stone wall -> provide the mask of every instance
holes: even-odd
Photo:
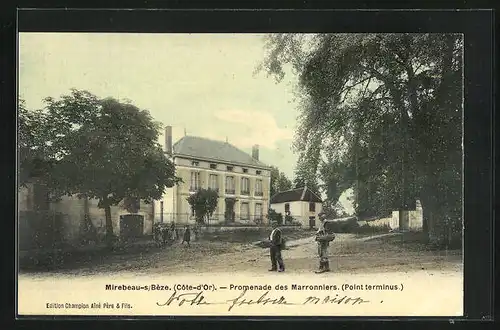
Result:
[[[33,200],[33,184],[26,187],[20,188],[18,194],[18,229],[19,233],[20,247],[27,248],[36,247],[28,241],[43,235],[49,237],[57,237],[58,242],[70,244],[78,244],[82,242],[83,236],[91,240],[99,240],[105,233],[105,213],[104,209],[98,208],[98,200],[89,200],[81,199],[75,196],[63,196],[60,201],[49,203],[47,209],[41,209],[37,208]],[[147,235],[152,234],[153,216],[153,205],[142,202],[140,209],[136,214],[144,216],[144,224],[143,233]],[[130,214],[121,204],[116,206],[111,206],[111,215],[113,226],[113,231],[115,235],[119,235],[120,231],[120,215]],[[51,238],[44,241],[43,245],[50,245]],[[87,237],[88,232],[87,228],[94,234]]]
[[[205,227],[201,227],[203,232],[212,233],[222,232],[239,231],[261,231],[265,230],[269,231],[271,227],[267,226],[207,226]],[[300,226],[283,226],[285,227],[280,227],[282,231],[287,231],[285,232],[300,230],[303,228]]]
[[[402,222],[406,225],[402,228],[400,228],[399,211],[393,211],[391,220],[390,225],[392,229],[419,231],[423,229],[423,211],[421,206],[420,201],[417,200],[417,205],[415,210],[407,211],[403,212],[407,220]]]

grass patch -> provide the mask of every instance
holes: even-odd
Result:
[[[113,257],[122,256],[133,258],[159,250],[156,246],[153,241],[145,240],[130,244],[123,244],[117,245],[111,248],[105,245],[101,245],[77,247],[67,247],[59,249],[32,250],[19,257],[19,267],[21,271],[26,272],[34,271],[38,272],[77,268],[84,264],[100,264]]]
[[[429,239],[427,234],[423,232],[410,232],[403,232],[393,236],[387,236],[376,238],[383,243],[398,246],[404,247],[406,249],[413,251],[432,251],[455,250],[461,250],[461,244],[453,244],[448,246],[444,245],[435,245],[429,243]]]
[[[373,235],[385,234],[389,233],[391,229],[388,225],[376,226],[371,226],[367,224],[364,224],[366,225],[356,227],[353,232],[355,233],[358,238],[362,237],[375,236]]]

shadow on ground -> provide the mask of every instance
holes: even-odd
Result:
[[[36,251],[19,258],[20,273],[55,273],[73,275],[86,275],[122,272],[145,273],[150,274],[186,273],[208,273],[218,271],[224,272],[231,271],[235,273],[249,271],[267,270],[269,263],[269,250],[260,248],[251,243],[267,238],[268,232],[249,231],[237,233],[225,232],[210,234],[206,233],[188,247],[177,242],[163,248],[156,247],[151,240],[141,241],[111,249],[104,247],[91,247],[70,250]],[[461,250],[436,250],[426,245],[422,233],[402,233],[373,237],[357,238],[352,234],[340,234],[330,247],[330,256],[333,269],[338,272],[404,271],[412,269],[440,268],[461,265]],[[317,267],[317,247],[311,231],[292,231],[285,234],[290,247],[283,252],[287,268],[294,272],[309,272]]]

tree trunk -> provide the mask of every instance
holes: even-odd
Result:
[[[422,192],[420,200],[421,201],[423,222],[423,232],[427,234],[427,236],[429,243],[436,243],[437,241],[436,231],[435,224],[435,212],[436,214],[435,205],[435,197],[433,193],[428,189]]]
[[[109,202],[105,199],[103,199],[102,202],[105,213],[105,219],[106,237],[106,241],[108,245],[112,244],[114,239],[113,226],[111,215],[111,207]]]
[[[95,241],[96,239],[96,232],[90,217],[89,202],[88,196],[84,196],[83,199],[84,208],[83,217],[80,226],[80,231],[81,243],[83,244],[87,244],[91,241]]]
[[[424,233],[429,234],[430,220],[430,203],[428,198],[424,192],[422,195],[421,193],[420,199],[422,210],[422,229]]]
[[[428,194],[428,196],[422,200],[423,218],[423,224],[425,227],[425,231],[427,234],[429,243],[435,245],[441,245],[444,241],[446,237],[447,231],[446,215],[445,213],[436,201],[438,197],[432,194]]]
[[[427,207],[424,207],[422,203],[422,231],[426,234],[428,235],[429,231],[429,213]]]

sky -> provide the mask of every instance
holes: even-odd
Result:
[[[263,35],[241,34],[128,34],[80,33],[21,33],[19,39],[19,94],[26,102],[28,108],[34,109],[43,107],[43,99],[48,96],[57,98],[69,92],[71,88],[86,90],[100,97],[112,97],[123,100],[129,100],[139,108],[149,110],[154,119],[173,128],[173,138],[175,142],[186,134],[215,139],[229,142],[249,153],[253,144],[259,144],[261,161],[276,166],[291,178],[297,158],[291,149],[298,111],[293,101],[293,75],[278,84],[264,73],[254,75],[255,69],[265,55]],[[163,134],[159,140],[163,144]]]
[[[297,121],[298,109],[293,94],[296,77],[288,73],[282,82],[278,83],[263,72],[254,74],[256,68],[265,55],[263,35],[249,34],[135,34],[77,33],[20,33],[19,38],[19,94],[29,109],[43,108],[43,98],[50,96],[56,98],[69,93],[71,88],[86,90],[100,97],[112,97],[122,100],[129,100],[139,108],[148,110],[156,121],[172,126],[174,143],[185,134],[227,141],[250,154],[253,145],[257,144],[260,148],[260,160],[269,165],[276,166],[292,180],[297,158],[291,148]],[[158,141],[163,144],[164,138],[162,133]]]

